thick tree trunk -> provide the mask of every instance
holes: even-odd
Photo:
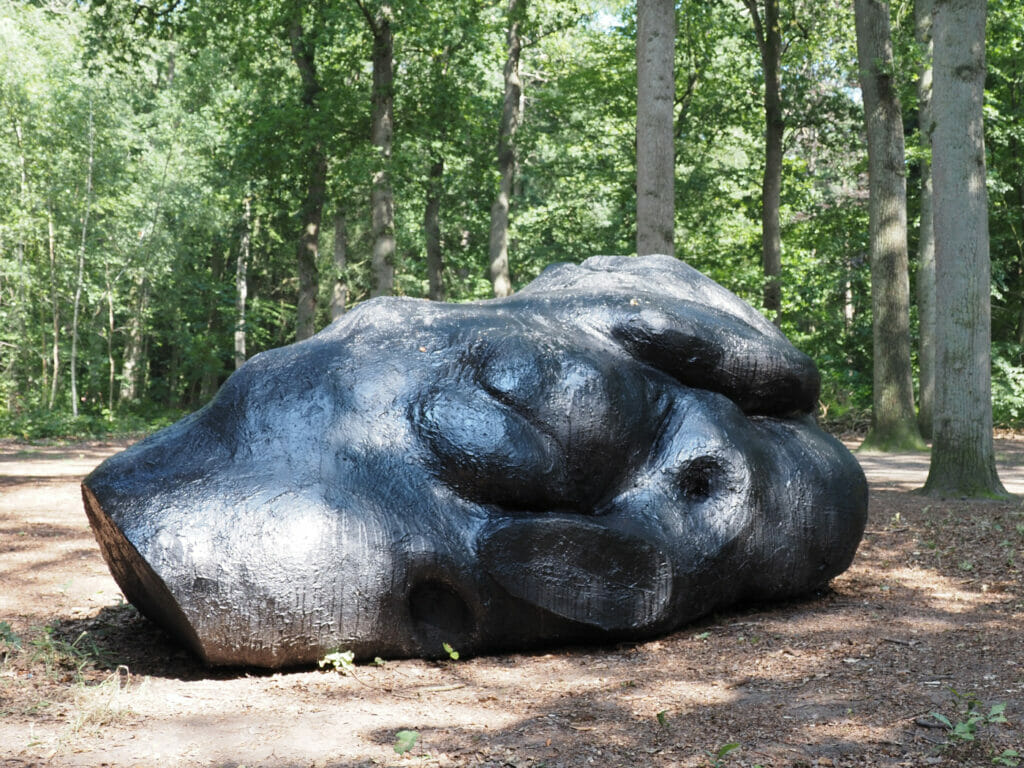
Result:
[[[933,63],[933,192],[937,293],[944,305],[936,314],[937,370],[933,449],[925,492],[941,496],[989,497],[1006,495],[995,469],[990,375],[990,267],[982,104],[984,95],[986,0],[936,0],[933,21],[934,58]]]
[[[888,3],[877,0],[855,0],[855,18],[861,88],[864,105],[869,161],[869,229],[873,323],[873,404],[872,427],[863,447],[887,450],[920,449],[924,447],[917,425],[914,399],[910,341],[905,158],[901,107],[893,80],[894,62],[891,41]]]
[[[442,158],[435,158],[430,168],[427,185],[424,215],[424,228],[426,244],[426,255],[429,289],[429,298],[436,301],[444,301],[446,297],[443,280],[443,263],[440,219],[441,197],[441,183],[444,173],[444,162]]]
[[[782,44],[779,20],[779,0],[764,0],[764,15],[762,20],[757,0],[745,0],[752,19],[760,52],[765,82],[764,101],[765,123],[765,164],[762,188],[762,256],[765,279],[763,305],[766,312],[777,325],[781,319],[781,188],[784,132],[785,128],[781,97],[781,60]]]
[[[637,207],[637,254],[674,254],[674,111],[675,89],[674,75],[675,7],[673,0],[637,0],[637,115],[636,119]]]
[[[241,368],[247,358],[246,342],[247,271],[250,255],[252,231],[251,216],[251,198],[246,196],[243,203],[242,229],[236,261],[235,281],[236,285],[236,301],[234,343],[234,363],[235,369]]]
[[[926,439],[932,438],[935,383],[935,323],[936,303],[935,280],[935,248],[933,224],[931,157],[932,114],[931,107],[932,85],[932,24],[933,0],[915,0],[915,11],[917,38],[922,50],[922,67],[918,83],[919,125],[920,139],[925,158],[921,164],[920,219],[918,255],[917,292],[919,327],[918,361],[919,365],[919,399],[918,422],[922,436]]]
[[[372,144],[379,149],[378,166],[373,174],[371,192],[371,206],[373,251],[372,260],[373,285],[371,291],[373,297],[393,294],[394,288],[396,244],[393,191],[390,177],[393,135],[394,71],[394,43],[392,25],[392,10],[389,3],[382,3],[375,16],[368,19],[373,36],[372,66],[373,70],[372,117],[371,134]]]
[[[512,291],[509,258],[509,217],[517,167],[515,136],[522,120],[521,102],[522,96],[522,87],[519,70],[522,47],[521,26],[527,10],[527,0],[509,0],[507,13],[508,25],[506,38],[507,52],[504,70],[504,98],[499,127],[498,150],[499,189],[491,210],[489,249],[489,272],[495,297],[509,296]]]
[[[311,337],[316,331],[316,312],[319,287],[318,265],[319,239],[323,208],[326,195],[327,159],[319,137],[312,137],[306,148],[306,193],[300,208],[300,223],[301,229],[296,251],[297,271],[299,285],[297,303],[296,339],[300,340]],[[292,54],[302,82],[302,103],[311,120],[315,119],[321,87],[318,77],[315,59],[315,44],[303,28],[301,20],[295,20],[289,30]]]
[[[348,246],[346,220],[340,207],[335,210],[334,223],[333,251],[332,256],[335,273],[335,278],[330,306],[330,316],[333,321],[345,314],[349,289],[347,283],[347,250]]]

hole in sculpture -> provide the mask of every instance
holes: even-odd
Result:
[[[714,494],[719,484],[722,467],[718,460],[710,456],[702,456],[694,459],[684,466],[680,473],[679,480],[679,486],[684,498],[696,502],[704,501]]]

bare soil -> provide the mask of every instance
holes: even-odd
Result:
[[[97,549],[82,508],[78,482],[93,466],[124,444],[27,445],[0,441],[0,768],[39,766],[296,766],[533,766],[840,766],[1011,765],[1024,750],[1024,508],[1020,501],[931,500],[911,493],[927,476],[927,454],[859,455],[871,482],[871,510],[867,533],[853,567],[824,592],[793,603],[753,606],[718,615],[653,642],[432,662],[405,660],[357,667],[351,675],[311,667],[281,672],[205,668],[124,602]],[[1024,438],[1005,434],[997,440],[1000,473],[1009,490],[1024,495]],[[418,735],[410,751],[396,753],[396,735],[405,729]],[[955,736],[933,713],[941,714],[973,741]]]

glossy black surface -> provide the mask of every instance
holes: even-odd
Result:
[[[256,356],[230,378],[207,407],[103,463],[83,484],[87,512],[112,572],[129,600],[210,663],[279,666],[312,661],[339,647],[361,657],[438,656],[445,642],[464,653],[557,643],[648,637],[740,600],[785,598],[817,588],[850,565],[866,519],[867,486],[856,460],[807,415],[817,405],[818,375],[814,364],[748,305],[681,262],[667,257],[596,257],[579,266],[556,265],[511,298],[461,305],[397,298],[367,301],[310,340]]]

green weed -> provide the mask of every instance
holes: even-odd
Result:
[[[449,643],[443,641],[442,647],[445,652],[452,661],[456,661],[459,660],[460,656],[459,652],[452,647]]]
[[[416,743],[419,737],[418,731],[404,730],[397,732],[394,747],[394,751],[398,754],[404,754],[412,749]]]
[[[320,669],[330,666],[337,672],[342,675],[352,674],[355,670],[354,657],[354,652],[350,651],[341,651],[339,650],[328,654],[323,658],[318,661]]]
[[[740,744],[736,742],[731,742],[722,745],[715,751],[706,753],[710,760],[710,764],[711,768],[724,768],[725,764],[725,757],[731,752],[740,748]]]

